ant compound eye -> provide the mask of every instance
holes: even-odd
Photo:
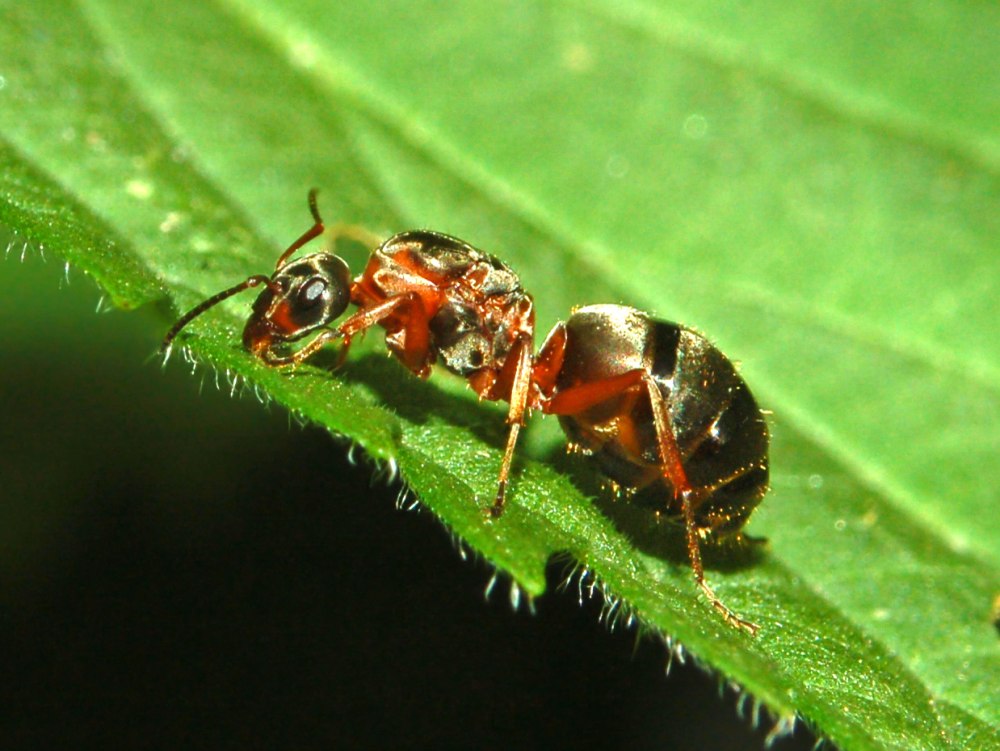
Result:
[[[297,303],[304,308],[311,308],[321,301],[328,287],[326,280],[321,277],[314,277],[303,284],[300,289],[297,296]]]
[[[284,283],[282,293],[283,309],[287,320],[278,326],[283,330],[287,341],[293,341],[320,327],[328,325],[345,311],[350,301],[350,276],[345,262],[337,257],[324,254],[316,254],[291,263],[275,277]]]

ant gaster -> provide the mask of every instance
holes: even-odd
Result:
[[[373,251],[362,274],[352,280],[345,260],[324,251],[291,260],[295,251],[324,232],[313,189],[309,194],[309,205],[315,224],[279,256],[272,276],[256,275],[205,300],[179,319],[163,339],[164,351],[190,321],[225,299],[251,287],[263,286],[243,331],[244,348],[270,365],[298,365],[329,342],[340,340],[343,359],[354,336],[377,324],[384,329],[387,348],[414,374],[425,379],[436,362],[466,379],[481,399],[507,401],[509,430],[490,516],[501,517],[517,437],[530,409],[557,415],[571,445],[592,456],[612,482],[631,489],[660,484],[667,494],[661,511],[680,516],[685,526],[687,550],[697,585],[728,623],[755,634],[759,627],[730,611],[705,581],[699,541],[709,536],[736,536],[768,490],[768,429],[759,407],[732,363],[699,333],[622,305],[592,305],[575,310],[567,321],[558,323],[535,354],[533,301],[507,264],[453,237],[430,231],[406,231],[389,238]],[[293,352],[286,347],[315,332],[313,339]],[[358,309],[333,328],[351,303]]]

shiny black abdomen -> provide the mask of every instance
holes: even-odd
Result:
[[[697,525],[719,532],[737,531],[768,490],[768,425],[750,391],[730,361],[702,335],[676,324],[655,320],[640,311],[615,304],[581,307],[566,323],[567,339],[565,357],[556,385],[557,392],[581,383],[592,382],[638,369],[646,370],[657,383],[670,411],[671,424],[692,490]],[[569,440],[593,455],[604,473],[622,486],[640,488],[658,482],[665,483],[649,397],[642,388],[633,388],[579,414],[559,417]],[[667,510],[676,511],[672,493],[668,495]]]

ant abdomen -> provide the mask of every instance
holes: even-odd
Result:
[[[631,372],[643,371],[662,396],[688,485],[696,527],[718,533],[739,529],[768,490],[768,429],[759,407],[732,363],[702,335],[676,324],[658,320],[632,308],[615,305],[599,305],[580,308],[565,323],[566,338],[563,362],[555,381],[555,394],[586,384],[608,383]],[[651,400],[645,392],[648,386],[638,377],[633,384],[578,412],[559,415],[560,422],[570,441],[592,455],[603,473],[623,487],[641,488],[661,482],[672,492],[664,493],[667,513],[681,513],[669,472],[664,471],[665,463]]]

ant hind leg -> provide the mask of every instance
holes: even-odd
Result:
[[[690,484],[683,466],[681,453],[671,426],[669,409],[658,385],[647,372],[644,380],[651,404],[665,479],[673,486],[676,498],[680,500],[684,521],[688,554],[696,584],[713,606],[731,626],[744,630],[755,636],[760,626],[741,617],[724,604],[705,579],[700,546],[700,532],[695,520],[692,501],[695,491]]]

